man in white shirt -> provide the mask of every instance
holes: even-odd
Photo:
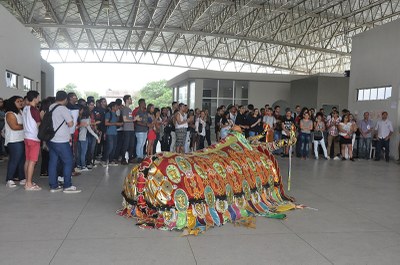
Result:
[[[380,161],[381,150],[384,146],[385,150],[385,156],[386,162],[389,162],[389,154],[390,138],[393,133],[393,128],[392,123],[391,121],[387,119],[388,115],[389,114],[386,111],[382,112],[382,119],[378,121],[375,127],[375,129],[378,140],[376,148],[376,152],[375,161]]]

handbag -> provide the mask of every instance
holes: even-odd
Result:
[[[322,131],[315,131],[314,134],[314,139],[315,141],[319,141],[323,139],[323,135]]]

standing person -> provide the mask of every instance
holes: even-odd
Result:
[[[49,180],[50,192],[57,192],[63,190],[64,193],[78,193],[82,191],[72,185],[72,179],[71,177],[74,164],[72,150],[70,144],[71,135],[70,132],[70,128],[74,126],[74,121],[70,111],[66,108],[67,100],[67,93],[64,91],[58,91],[56,94],[56,102],[49,107],[50,112],[54,109],[52,115],[53,127],[55,131],[55,135],[48,143],[50,159],[49,160]],[[57,167],[59,162],[61,162],[62,166],[63,187],[58,185],[57,175]]]
[[[170,117],[168,108],[164,107],[162,108],[161,109],[161,114],[160,119],[161,117],[162,124],[160,128],[160,135],[161,147],[161,151],[170,151],[170,145],[172,125],[170,122]]]
[[[188,127],[188,122],[187,115],[185,109],[185,104],[181,103],[180,102],[178,111],[175,115],[175,123],[176,143],[176,152],[179,153],[184,153],[184,148],[186,140],[186,136]]]
[[[41,149],[41,165],[40,176],[46,177],[49,175],[48,174],[49,152],[47,144],[44,140],[41,144],[42,144]],[[43,118],[45,113],[49,111],[49,106],[55,102],[55,98],[53,97],[49,97],[41,101],[40,108],[40,116],[42,120]]]
[[[198,141],[198,146],[197,150],[199,150],[204,149],[204,145],[206,134],[206,115],[205,111],[201,111],[200,114],[200,115],[196,120],[195,124],[196,132],[198,135],[199,136]]]
[[[310,141],[311,131],[313,128],[313,123],[311,119],[310,120],[309,112],[303,112],[303,117],[300,121],[301,139],[301,151],[302,159],[306,159],[308,157],[309,151],[309,145]]]
[[[5,109],[4,102],[3,98],[0,98],[0,132],[4,129],[5,123]],[[0,136],[0,162],[2,161],[3,157],[5,154],[5,140],[1,133]]]
[[[282,122],[283,118],[280,114],[280,106],[275,106],[274,109],[273,116],[274,116],[276,121],[274,131],[274,141],[280,140],[282,136]],[[279,150],[274,151],[274,154],[278,154],[282,153],[282,149],[277,149]]]
[[[382,119],[378,121],[375,127],[375,129],[377,136],[378,140],[376,148],[376,156],[375,161],[379,161],[381,156],[381,150],[384,146],[385,150],[385,158],[386,162],[389,162],[389,158],[390,150],[389,152],[390,142],[390,137],[392,136],[393,132],[393,128],[392,123],[388,118],[388,114],[386,111],[382,112]]]
[[[372,133],[374,128],[373,125],[372,120],[369,119],[369,112],[364,112],[363,117],[363,121],[362,119],[359,123],[360,132],[361,144],[361,149],[364,155],[364,158],[368,160],[370,157],[370,152],[372,137]]]
[[[98,100],[99,105],[98,107],[96,103],[96,108],[93,110],[96,122],[97,124],[98,122],[97,128],[101,135],[101,142],[98,146],[97,151],[97,155],[102,158],[103,162],[105,159],[105,151],[106,147],[105,138],[106,129],[107,129],[105,125],[105,114],[107,110],[107,101],[104,97]]]
[[[171,139],[170,148],[170,152],[175,152],[176,150],[176,133],[175,128],[176,124],[175,115],[179,110],[179,107],[178,102],[174,101],[171,106],[172,106],[170,116],[171,131],[170,134]]]
[[[148,126],[147,141],[148,143],[146,148],[146,152],[148,156],[153,155],[154,143],[157,137],[155,130],[155,118],[154,114],[155,108],[153,104],[148,104],[147,107],[147,113],[148,121],[147,119]]]
[[[208,109],[206,109],[204,110],[205,114],[205,118],[206,124],[205,131],[206,133],[205,138],[207,142],[207,145],[210,146],[211,144],[211,132],[210,128],[212,124],[212,119],[209,113]]]
[[[154,130],[156,134],[156,139],[154,140],[153,149],[153,154],[156,154],[157,152],[157,145],[161,138],[161,133],[163,130],[163,121],[161,117],[161,111],[159,108],[155,108],[154,111],[154,118],[155,116],[154,125]]]
[[[345,114],[342,118],[342,122],[340,122],[338,127],[340,139],[342,160],[346,160],[346,156],[345,151],[346,153],[346,148],[347,146],[350,161],[354,161],[352,149],[352,139],[354,131],[353,130],[353,125],[350,121],[349,114]]]
[[[27,95],[28,105],[24,107],[23,112],[24,141],[25,143],[25,152],[26,158],[24,167],[26,179],[25,190],[32,191],[37,191],[42,189],[32,181],[35,166],[38,160],[40,148],[40,141],[38,138],[38,127],[41,121],[40,117],[40,113],[37,107],[39,100],[39,93],[36,91],[28,91]]]
[[[248,115],[247,120],[248,118],[249,130],[249,137],[257,135],[261,133],[263,129],[262,124],[262,119],[258,108],[255,108],[253,112],[252,113]]]
[[[226,111],[222,117],[220,126],[221,128],[220,133],[221,139],[225,139],[227,136],[230,130],[234,125],[233,121],[230,118],[230,112],[228,111]]]
[[[289,110],[287,110],[282,122],[282,139],[289,139],[290,137],[290,132],[295,122],[294,123],[294,119],[292,116],[292,112]],[[281,156],[284,157],[289,157],[289,146],[285,146],[284,149],[284,154]]]
[[[78,99],[75,93],[71,92],[69,93],[68,94],[68,102],[67,107],[69,110],[73,118],[74,124],[70,129],[71,138],[72,142],[71,146],[73,155],[74,167],[76,163],[77,151],[77,139],[74,137],[76,129],[77,129],[79,112],[80,107],[77,103]]]
[[[137,162],[139,163],[143,160],[144,156],[144,147],[146,143],[148,131],[148,116],[146,108],[146,103],[144,98],[138,100],[138,106],[139,106],[134,119],[136,120],[135,123],[135,133],[137,142],[136,147]]]
[[[328,156],[329,154],[330,156],[332,144],[333,146],[333,154],[334,160],[340,160],[339,155],[338,155],[340,151],[339,148],[339,137],[338,126],[340,122],[340,119],[337,111],[334,110],[330,116],[332,118],[329,118],[327,123],[328,135],[328,148],[327,146]]]
[[[122,152],[121,150],[122,155],[121,164],[123,165],[127,165],[128,163],[132,163],[134,162],[135,154],[135,142],[136,138],[135,137],[134,122],[134,118],[132,115],[132,111],[130,107],[128,106],[132,105],[132,99],[130,95],[125,95],[123,98],[125,106],[122,108],[123,128],[123,137]],[[126,161],[125,156],[126,152],[128,152],[128,161]]]
[[[123,126],[117,126],[117,140],[116,147],[114,155],[114,161],[118,162],[119,161],[125,160],[125,154],[126,153],[122,154],[122,147],[124,139],[123,138]],[[122,111],[123,107],[122,100],[118,98],[115,102],[116,104],[116,111],[117,121],[121,123],[123,123]]]
[[[111,102],[108,106],[109,110],[105,115],[106,137],[105,161],[104,159],[103,162],[103,166],[107,166],[108,165],[112,166],[116,166],[119,164],[114,160],[115,156],[115,153],[117,145],[117,128],[118,126],[122,126],[122,123],[118,121],[118,118],[116,114],[117,108],[118,108],[116,103],[115,102]]]
[[[96,167],[95,162],[94,164],[95,156],[96,145],[99,145],[98,141],[96,141],[96,138],[91,134],[87,134],[88,145],[88,149],[86,157],[87,161],[87,165],[88,169],[91,169]],[[89,99],[88,101],[88,105],[90,117],[90,124],[91,128],[99,137],[101,142],[102,135],[97,126],[102,122],[100,121],[96,121],[95,112],[94,113],[95,105],[95,104],[93,100]]]
[[[222,107],[221,106],[217,108],[217,111],[215,115],[214,125],[215,129],[216,141],[219,142],[221,138],[220,136],[221,126],[220,128],[221,122],[221,120],[224,115],[224,112]]]
[[[79,128],[79,132],[78,145],[79,151],[78,166],[81,171],[87,171],[89,170],[86,164],[86,156],[88,148],[88,132],[95,138],[98,143],[100,143],[100,139],[97,134],[93,131],[91,127],[90,114],[89,108],[85,106],[85,107],[82,108],[80,116],[80,121],[81,125]]]
[[[239,111],[239,112],[236,117],[235,121],[235,125],[237,125],[242,129],[242,133],[243,132],[249,128],[247,117],[245,113],[246,109],[245,106],[242,105],[238,107]]]
[[[14,96],[6,101],[5,108],[5,144],[8,148],[9,156],[6,179],[6,186],[10,188],[16,187],[15,181],[19,181],[19,185],[25,185],[25,173],[24,169],[25,157],[25,151],[24,136],[23,123],[22,112],[23,98],[19,96]],[[17,176],[17,179],[14,179],[14,176]]]
[[[314,140],[313,138],[314,144],[314,151],[315,159],[318,159],[318,146],[321,145],[324,155],[325,159],[329,160],[329,158],[325,144],[324,133],[326,128],[325,123],[323,119],[323,114],[319,111],[316,115],[316,119],[314,123]]]

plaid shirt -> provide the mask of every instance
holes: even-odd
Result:
[[[327,124],[328,130],[329,135],[336,136],[338,136],[338,127],[337,127],[339,124],[340,123],[340,119],[338,118],[335,120],[332,116],[332,118],[328,120]]]

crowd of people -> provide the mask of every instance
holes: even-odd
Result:
[[[365,112],[362,119],[356,121],[354,115],[345,109],[340,112],[334,107],[327,116],[322,108],[317,112],[312,108],[296,106],[294,110],[286,109],[282,116],[280,106],[271,107],[268,104],[259,109],[250,104],[246,106],[231,105],[218,107],[213,120],[208,110],[190,109],[185,103],[174,102],[169,106],[159,107],[146,103],[146,99],[140,99],[135,108],[131,96],[127,95],[108,104],[105,98],[95,100],[92,96],[86,99],[78,99],[75,93],[68,93],[59,90],[55,97],[49,97],[40,101],[39,92],[29,91],[25,98],[14,96],[6,100],[0,99],[0,129],[2,133],[0,149],[0,158],[8,156],[8,164],[6,178],[6,186],[12,188],[22,184],[28,191],[37,191],[42,189],[32,181],[36,164],[41,153],[40,175],[48,178],[51,192],[79,193],[79,189],[72,185],[72,176],[88,171],[100,164],[105,167],[140,163],[145,156],[150,156],[159,151],[186,153],[201,149],[211,144],[211,126],[215,127],[215,137],[217,141],[226,138],[232,126],[239,126],[246,137],[253,137],[262,134],[271,135],[274,140],[289,138],[291,129],[295,128],[298,140],[293,152],[302,159],[306,159],[312,155],[316,160],[322,155],[325,159],[346,160],[355,161],[353,152],[356,135],[359,142],[359,152],[366,159],[370,159],[370,149],[375,136],[376,150],[375,160],[381,160],[381,149],[385,150],[384,160],[389,161],[389,142],[394,130],[387,113],[383,112],[380,120],[374,122],[369,117],[369,113]],[[39,127],[48,114],[54,135],[47,141],[41,141],[38,137]],[[275,153],[287,158],[291,153],[291,148],[287,147]]]

